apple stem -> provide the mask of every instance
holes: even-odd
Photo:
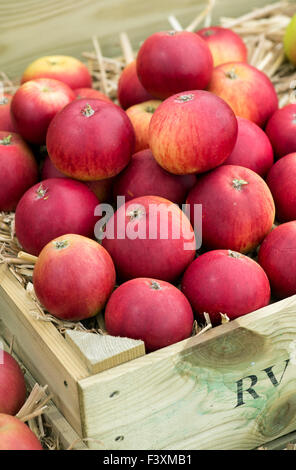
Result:
[[[228,256],[235,258],[239,258],[241,257],[240,253],[232,251],[233,250],[228,250]]]
[[[153,280],[152,280],[150,284],[150,288],[154,290],[161,290],[161,286],[157,281]]]
[[[95,114],[95,112],[92,107],[88,104],[86,104],[85,108],[81,111],[84,116],[89,117],[90,117]]]
[[[7,136],[0,140],[0,144],[3,145],[10,145],[11,143],[12,136],[11,134]]]
[[[59,250],[63,249],[67,247],[68,247],[69,243],[68,240],[61,240],[57,241],[54,241],[52,242],[56,249]]]
[[[142,214],[143,216],[143,213],[140,208],[139,209],[135,209],[128,212],[125,214],[132,220],[133,220],[141,216]]]
[[[186,94],[178,96],[175,100],[175,102],[179,102],[182,103],[187,102],[193,100],[194,96],[193,94]]]
[[[203,32],[202,35],[208,37],[216,33],[214,32],[216,31],[214,31],[210,29],[208,30]]]
[[[172,31],[168,31],[167,34],[171,36],[177,35],[176,34],[177,31],[175,30],[170,30]]]
[[[42,199],[42,198],[46,199],[48,198],[47,191],[48,193],[48,189],[43,187],[42,183],[41,183],[36,192],[37,196],[36,198],[38,199]]]
[[[145,109],[146,112],[153,114],[155,111],[157,109],[152,106],[147,106]]]
[[[233,179],[232,184],[233,182],[233,187],[238,190],[240,191],[241,190],[243,185],[245,185],[250,184],[246,181],[241,179]]]
[[[234,66],[230,71],[226,72],[226,76],[231,79],[237,79],[238,77],[235,71],[235,70]]]

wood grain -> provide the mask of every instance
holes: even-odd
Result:
[[[0,33],[0,70],[5,71],[11,79],[19,78],[27,65],[37,58],[44,55],[61,54],[71,55],[81,58],[82,51],[88,51],[93,49],[91,38],[95,35],[99,39],[103,54],[107,56],[115,56],[121,54],[119,33],[125,30],[128,34],[136,51],[141,41],[154,32],[171,27],[168,21],[169,15],[175,15],[183,27],[187,26],[199,12],[203,10],[208,2],[204,0],[151,0],[147,2],[136,0],[46,0],[12,0],[10,1],[0,1],[0,15],[2,19]],[[217,0],[212,20],[215,24],[221,15],[226,16],[237,16],[247,12],[256,7],[260,7],[272,2],[269,0],[246,0],[242,1],[224,0]]]
[[[99,374],[79,381],[80,397],[83,410],[83,434],[103,441],[105,449],[183,449],[233,449],[251,449],[296,430],[296,360],[291,358],[296,346],[296,295],[211,330],[204,334],[163,349]],[[247,390],[255,379],[255,397]],[[241,385],[242,396],[238,393]]]
[[[135,340],[128,338],[115,337],[108,335],[104,335],[72,330],[66,330],[65,335],[66,340],[77,352],[82,360],[87,366],[90,373],[93,374],[112,368],[118,365],[132,360],[145,355],[145,346],[143,341],[139,340]]]
[[[82,378],[87,377],[89,373],[85,365],[68,344],[52,323],[38,320],[33,317],[34,304],[22,286],[9,271],[6,265],[0,265],[0,307],[1,333],[9,343],[13,334],[14,338],[14,348],[16,353],[34,376],[40,385],[48,385],[54,397],[54,402],[75,429],[81,436],[80,413],[77,390],[77,381]]]

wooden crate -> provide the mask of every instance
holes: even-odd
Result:
[[[53,324],[35,319],[32,312],[36,307],[23,288],[5,266],[0,267],[0,291],[1,333],[8,342],[14,334],[14,350],[40,384],[48,384],[56,405],[77,433],[81,436],[95,439],[102,444],[89,442],[90,448],[114,450],[119,449],[175,449],[252,449],[294,431],[296,426],[296,296],[278,302],[189,339],[91,376],[82,360],[69,345]]]
[[[88,448],[66,420],[52,401],[48,401],[42,414],[42,422],[46,423],[50,429],[48,432],[46,437],[50,438],[49,444],[53,446],[53,450],[57,449],[62,450],[88,450]],[[16,360],[19,364],[24,374],[26,384],[29,394],[37,383],[36,381],[29,371],[24,365],[15,352],[10,350],[10,347],[1,335],[1,322],[0,325],[0,344],[1,348],[10,353]],[[41,441],[47,451],[48,448],[41,439]],[[38,433],[36,433],[38,438],[39,438]]]
[[[0,333],[8,343],[14,336],[14,350],[38,383],[48,385],[57,409],[80,437],[94,439],[87,442],[91,449],[159,449],[252,449],[262,445],[271,448],[281,447],[295,438],[296,420],[296,295],[179,343],[98,373],[91,373],[87,362],[59,332],[52,323],[38,320],[32,314],[36,309],[36,305],[6,266],[0,265]],[[97,34],[96,18],[101,11],[105,18],[99,37],[106,55],[118,54],[118,40],[115,46],[110,34],[125,29],[135,44],[144,37],[158,29],[167,28],[167,15],[172,12],[187,23],[196,13],[196,5],[203,2],[186,1],[162,2],[158,16],[144,16],[160,2],[154,1],[141,9],[139,2],[128,0],[129,21],[119,26],[124,1],[101,2],[83,1],[72,10],[73,2],[63,1],[64,8],[54,10],[59,22],[65,25],[65,13],[73,15],[68,21],[75,30],[75,42],[65,42],[65,37],[70,38],[68,28],[54,28],[58,33],[48,49],[36,39],[39,29],[49,32],[52,25],[50,12],[55,0],[50,0],[44,7],[42,17],[30,15],[24,5],[13,12],[20,35],[24,32],[26,24],[30,24],[30,35],[35,38],[26,42],[30,55],[23,53],[22,47],[12,49],[12,39],[8,31],[10,18],[6,16],[3,61],[1,67],[13,78],[19,76],[25,65],[36,57],[48,53],[61,52],[79,56],[86,47],[91,34]],[[242,14],[254,6],[262,6],[270,1],[235,2],[228,0],[219,0],[215,12],[215,16]],[[91,26],[87,22],[87,29],[79,30],[81,12],[91,19]],[[40,34],[41,40],[47,40],[47,34]],[[63,43],[63,51],[57,45]]]

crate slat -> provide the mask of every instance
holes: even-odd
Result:
[[[200,336],[189,339],[112,369],[79,381],[80,397],[83,410],[83,434],[102,440],[106,449],[250,449],[275,439],[296,429],[296,368],[292,353],[296,344],[296,296],[287,299],[215,328]],[[246,391],[250,386],[254,391]]]
[[[0,265],[0,318],[5,325],[3,335],[8,342],[10,333],[14,336],[14,347],[16,352],[30,371],[41,385],[48,384],[53,395],[56,404],[77,432],[81,434],[79,404],[77,390],[77,381],[90,375],[85,365],[75,353],[52,323],[36,320],[32,314],[35,306],[23,287],[9,271],[6,265]]]

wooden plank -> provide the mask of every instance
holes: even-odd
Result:
[[[295,449],[292,450],[296,450],[296,432],[292,432],[292,433],[287,434],[277,439],[271,441],[262,445],[262,450],[284,450],[290,445],[291,445],[295,444]]]
[[[73,330],[66,330],[65,335],[66,340],[76,351],[85,364],[92,375],[97,373],[114,367],[118,365],[132,360],[145,355],[145,346],[143,341],[111,336]]]
[[[1,333],[9,343],[13,334],[14,337],[14,348],[16,353],[41,385],[48,384],[50,391],[54,396],[54,402],[77,432],[81,435],[80,411],[77,390],[77,381],[89,375],[87,368],[51,322],[36,320],[32,314],[34,310],[34,304],[22,286],[9,271],[6,265],[0,265],[0,319],[2,323]]]
[[[60,446],[64,451],[73,445],[72,450],[87,450],[87,447],[66,420],[51,400],[47,405],[46,411],[43,414],[45,421],[51,426],[53,435],[59,440]],[[37,382],[33,377],[28,369],[24,365],[13,351],[12,355],[17,361],[21,367],[24,373],[26,382],[29,388],[32,389]],[[0,336],[0,344],[3,349],[9,352],[9,345],[5,342],[4,338]]]
[[[28,64],[37,58],[44,55],[61,54],[71,55],[81,58],[82,52],[92,50],[91,36],[95,35],[99,38],[104,56],[115,56],[121,53],[119,34],[123,31],[127,32],[132,42],[133,47],[137,50],[141,41],[151,34],[157,31],[171,28],[168,19],[169,15],[175,15],[183,27],[187,26],[207,5],[206,0],[151,0],[147,2],[136,0],[48,0],[46,2],[38,0],[12,0],[8,2],[0,2],[0,15],[2,19],[0,37],[1,70],[5,71],[12,79],[18,78]],[[242,1],[224,0],[216,0],[215,9],[213,15],[213,24],[217,23],[221,15],[234,17],[247,12],[256,7],[260,7],[272,2],[272,0],[246,0]]]
[[[83,434],[103,441],[105,449],[175,449],[211,449],[252,449],[296,430],[296,362],[295,358],[296,336],[296,295],[228,323],[214,328],[201,335],[184,341],[83,380],[79,382],[81,404],[83,411]]]

